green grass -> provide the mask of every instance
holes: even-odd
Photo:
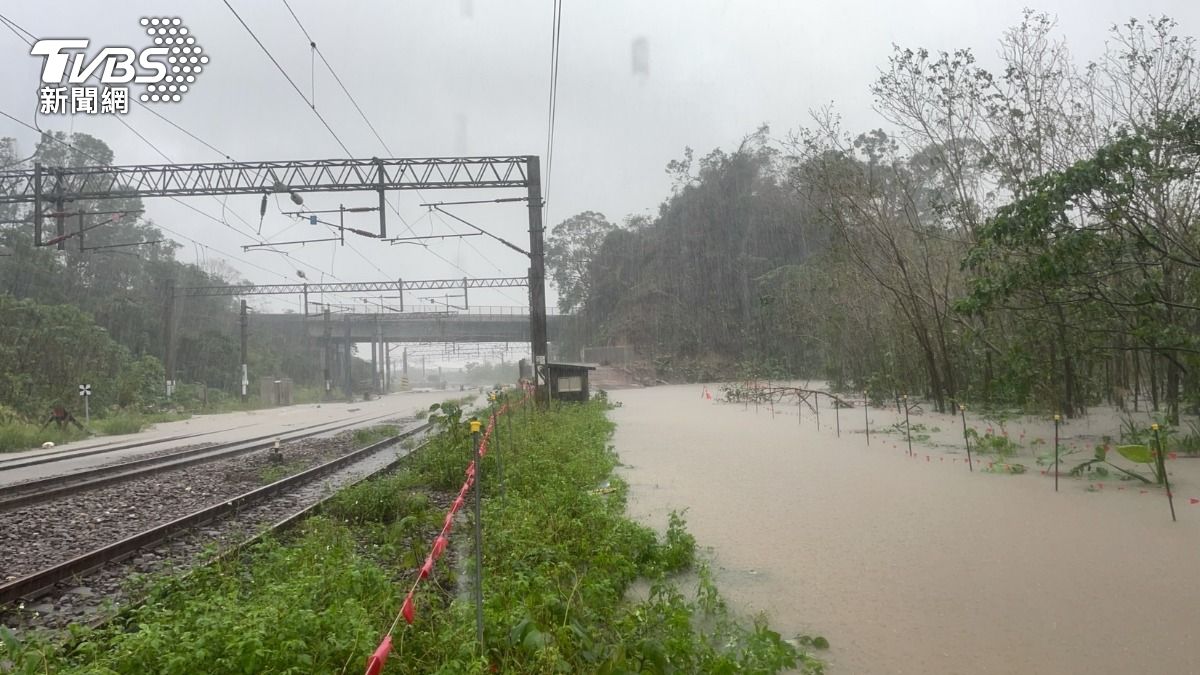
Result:
[[[618,461],[608,446],[612,428],[601,405],[566,406],[535,417],[516,416],[500,456],[492,452],[483,463],[484,589],[485,647],[476,647],[473,605],[465,583],[472,577],[469,560],[470,526],[460,519],[452,532],[451,552],[418,589],[415,624],[398,628],[386,673],[597,673],[770,673],[790,669],[819,674],[822,664],[801,650],[827,646],[822,637],[786,641],[760,618],[747,623],[730,614],[704,565],[687,576],[678,573],[695,567],[695,544],[681,515],[673,513],[665,537],[625,517],[626,484],[611,474]],[[446,430],[395,474],[345,490],[287,542],[267,540],[242,557],[186,575],[152,581],[146,602],[102,629],[76,627],[62,644],[6,637],[0,655],[14,673],[298,673],[359,672],[393,617],[442,519],[448,493],[430,496],[430,484],[457,489],[468,452],[458,428]],[[645,599],[631,599],[630,588],[641,579],[651,588]],[[497,484],[499,459],[504,459],[505,491]]]
[[[399,429],[393,425],[379,425],[355,430],[352,435],[354,445],[356,449],[364,447],[391,437],[395,436],[399,433]]]
[[[308,468],[308,464],[301,462],[294,462],[296,463],[273,464],[260,470],[259,477],[259,482],[265,485],[273,483],[284,478],[300,472]]]
[[[91,429],[102,435],[111,435],[130,434],[139,432],[154,424],[183,420],[190,418],[188,413],[161,413],[146,414],[134,413],[120,413],[92,421]]]
[[[53,424],[39,431],[38,425],[16,422],[0,425],[0,452],[11,452],[38,448],[45,442],[49,441],[58,445],[87,437],[87,434],[70,425],[61,431]]]
[[[0,425],[0,452],[11,452],[38,448],[45,442],[49,441],[58,445],[87,438],[89,434],[71,425],[60,431],[54,423],[39,431],[39,425],[15,421]],[[187,419],[190,415],[178,413],[157,413],[151,414],[129,413],[116,413],[100,418],[92,418],[89,429],[99,435],[115,435],[137,433],[153,424]],[[85,421],[80,419],[81,425]]]

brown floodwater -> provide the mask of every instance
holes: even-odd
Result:
[[[721,590],[734,609],[748,615],[763,611],[782,634],[825,635],[833,645],[826,655],[832,673],[1200,673],[1200,503],[1200,459],[1177,459],[1167,463],[1179,522],[1172,522],[1164,492],[1130,481],[1062,478],[1056,494],[1052,472],[1043,475],[1031,455],[1053,447],[1053,422],[1029,418],[1008,422],[1003,429],[1027,449],[1013,460],[1030,468],[1024,476],[967,470],[959,418],[927,412],[912,416],[931,438],[914,444],[915,458],[908,457],[903,436],[882,431],[899,419],[895,410],[871,409],[871,445],[866,445],[862,407],[841,411],[842,437],[835,436],[833,411],[822,405],[820,430],[808,409],[798,419],[795,404],[775,409],[705,400],[699,385],[613,391],[616,449],[625,465],[621,473],[631,484],[629,512],[641,521],[662,528],[671,509],[687,509],[688,526],[711,561]],[[1120,421],[1112,414],[1092,414],[1062,427],[1064,452],[1079,450],[1063,466],[1076,464],[1104,434],[1116,436]],[[968,418],[978,430],[999,424]]]

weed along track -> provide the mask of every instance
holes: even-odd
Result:
[[[458,406],[444,405],[429,419],[438,431],[388,473],[363,480],[330,496],[285,536],[268,536],[187,574],[144,579],[135,590],[146,602],[130,606],[104,625],[74,628],[60,644],[29,630],[8,641],[7,659],[17,668],[43,666],[57,673],[120,672],[191,673],[199,662],[207,673],[280,672],[361,672],[370,657],[387,660],[388,672],[765,672],[822,672],[822,663],[805,652],[805,645],[824,645],[824,639],[788,640],[761,623],[744,622],[728,611],[679,514],[661,536],[625,516],[626,484],[612,473],[618,461],[608,444],[613,426],[601,401],[534,412],[512,397],[508,413],[489,426],[489,414],[480,414],[482,429],[474,436]],[[27,602],[21,616],[48,609],[51,616],[82,598],[109,592],[94,581],[64,585],[53,607]],[[129,561],[138,570],[175,553],[164,544]],[[478,519],[471,503],[479,496]],[[25,626],[62,624],[30,621]]]
[[[402,432],[392,425],[346,432],[330,438],[306,438],[284,444],[275,458],[270,450],[165,472],[31,506],[0,513],[2,574],[0,605],[6,608],[6,623],[24,627],[58,627],[93,616],[104,604],[121,601],[123,584],[131,574],[147,574],[174,566],[189,567],[206,548],[230,546],[307,510],[338,487],[391,466],[425,432],[428,424],[413,424]]]

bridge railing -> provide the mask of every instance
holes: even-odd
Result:
[[[404,312],[382,310],[377,312],[369,311],[369,307],[360,306],[341,308],[331,307],[331,313],[336,320],[342,320],[346,314],[358,317],[372,317],[378,315],[382,320],[414,318],[474,318],[485,319],[491,317],[529,317],[528,308],[517,306],[472,306],[467,309],[431,310],[425,307],[418,306],[410,308],[406,307]],[[297,320],[321,320],[323,313],[311,313],[306,316],[299,313],[281,313],[265,312],[273,318],[293,318]],[[561,313],[555,308],[547,307],[547,316],[570,317],[575,315]]]

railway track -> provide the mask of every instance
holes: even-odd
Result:
[[[301,490],[316,479],[345,470],[349,471],[359,464],[369,465],[365,472],[351,482],[356,482],[390,469],[413,451],[408,451],[384,462],[377,455],[406,439],[425,432],[430,426],[427,422],[396,435],[277,481],[153,527],[57,564],[0,585],[0,608],[9,608],[23,601],[33,601],[49,593],[65,582],[75,583],[108,564],[122,561],[142,551],[158,546],[184,533],[245,511],[293,491]],[[285,518],[273,518],[271,529],[279,528],[303,518],[333,494],[324,494],[297,508],[291,508]]]
[[[112,442],[83,448],[76,448],[66,447],[41,453],[6,459],[0,459],[0,471],[3,471],[109,453],[151,445],[180,441],[240,429],[250,425],[242,425],[225,429],[183,434],[157,439],[152,439],[123,443]]]
[[[325,422],[284,433],[266,434],[246,439],[199,447],[193,447],[177,452],[157,455],[104,465],[82,471],[51,476],[0,487],[0,512],[45,501],[115,483],[270,448],[276,439],[283,443],[293,441],[397,416],[396,411],[382,414],[350,421]],[[14,467],[0,467],[0,472]]]

